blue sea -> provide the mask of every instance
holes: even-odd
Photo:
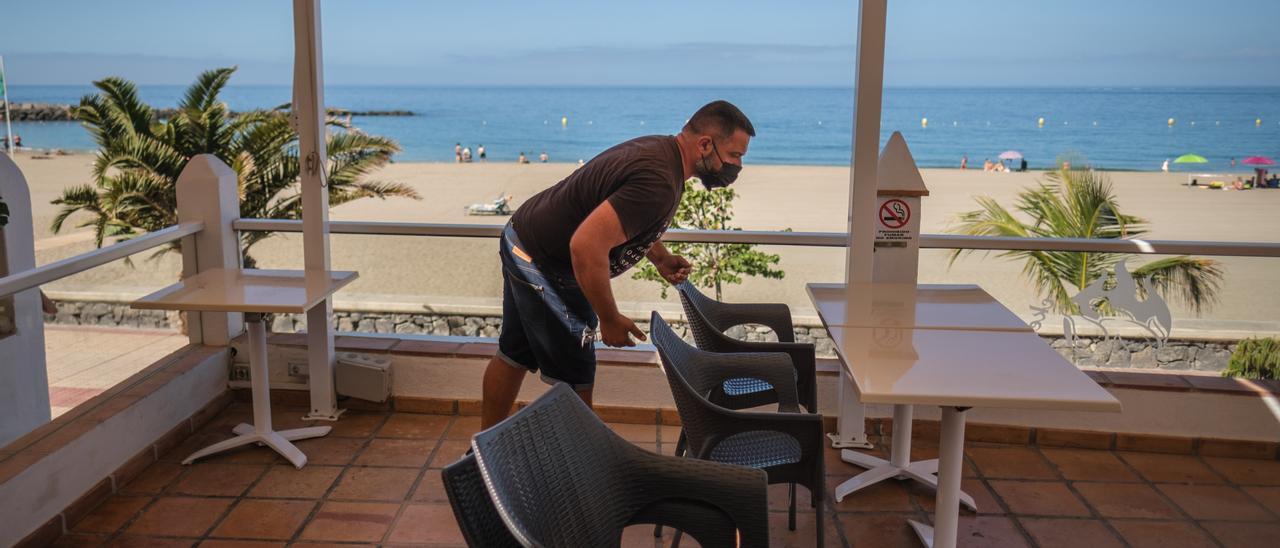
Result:
[[[758,130],[746,160],[752,164],[847,165],[850,160],[854,90],[838,88],[486,87],[333,87],[325,88],[328,105],[353,110],[411,110],[411,117],[356,117],[353,123],[363,131],[395,138],[403,148],[396,161],[453,161],[453,143],[486,147],[490,161],[514,161],[521,151],[533,158],[545,150],[554,162],[587,159],[615,143],[643,134],[674,133],[697,107],[713,99],[728,99],[744,109]],[[1051,166],[1060,155],[1071,154],[1103,169],[1157,170],[1165,159],[1191,152],[1209,158],[1209,165],[1173,166],[1177,169],[1227,170],[1230,159],[1264,154],[1280,161],[1280,88],[892,88],[885,90],[881,142],[894,130],[902,131],[920,167],[956,167],[966,154],[972,167],[1007,150],[1019,150],[1034,168]],[[94,149],[87,132],[74,122],[13,124],[29,148]],[[290,101],[289,86],[229,87],[221,96],[235,110],[273,107]],[[11,102],[75,103],[93,89],[88,86],[10,86]],[[154,106],[175,106],[185,86],[140,86],[141,97]]]

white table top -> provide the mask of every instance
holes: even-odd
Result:
[[[845,326],[858,327],[911,327],[922,329],[950,329],[1016,331],[1033,331],[1030,327],[1002,304],[977,285],[953,285],[871,282],[846,285],[837,283],[812,283],[807,285],[807,289],[823,323],[829,327]]]
[[[144,297],[131,304],[135,309],[152,309],[260,313],[304,313],[359,276],[355,271],[212,269],[181,281]]]
[[[1033,332],[843,327],[829,329],[836,349],[863,403],[914,404],[966,407],[1032,408],[1087,411],[1121,411],[1120,402],[1055,351]]]

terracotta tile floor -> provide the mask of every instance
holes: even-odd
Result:
[[[263,447],[208,458],[188,467],[177,463],[191,451],[228,436],[230,426],[250,415],[247,405],[238,402],[80,521],[58,543],[62,546],[124,545],[223,546],[405,545],[461,546],[463,541],[442,488],[439,468],[460,457],[478,426],[477,417],[358,412],[348,414],[328,437],[298,443],[311,460],[305,470],[297,471]],[[1097,548],[1116,546],[1264,546],[1280,537],[1280,493],[1276,462],[1123,452],[974,444],[969,444],[964,487],[979,503],[979,513],[961,511],[962,546],[1087,546]],[[932,493],[907,483],[887,482],[828,505],[827,545],[884,548],[918,546],[906,519],[930,520],[933,507]],[[794,532],[786,530],[786,487],[770,488],[773,546],[813,546],[814,513],[803,507]],[[670,454],[678,430],[648,425],[611,425],[621,436],[645,448]],[[838,461],[835,450],[827,450],[828,485],[832,487],[859,469]],[[633,527],[624,532],[623,546],[656,546],[649,527]],[[275,414],[278,420],[300,425],[302,409],[280,408]],[[936,448],[917,443],[920,455],[936,454]]]

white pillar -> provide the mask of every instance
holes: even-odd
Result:
[[[240,249],[237,234],[231,224],[240,217],[237,174],[214,155],[202,154],[192,158],[183,169],[176,184],[177,210],[179,222],[204,222],[204,228],[197,234],[184,238],[182,245],[184,278],[212,269],[240,269]],[[238,313],[204,312],[186,312],[188,336],[191,343],[215,346],[226,346],[243,331],[243,315]]]
[[[320,5],[319,0],[293,0],[295,49],[292,114],[299,137],[303,221],[304,265],[307,270],[326,271],[330,269],[329,223],[329,203],[326,177],[327,163]],[[337,409],[334,385],[334,338],[330,318],[332,314],[332,301],[327,299],[307,313],[307,333],[311,410],[307,418],[336,420],[341,411]]]
[[[855,108],[853,142],[853,163],[850,176],[849,237],[846,254],[846,283],[871,281],[873,273],[874,218],[877,199],[877,171],[883,86],[884,48],[886,30],[887,0],[862,0],[859,4],[858,33],[855,84]],[[850,447],[867,446],[863,406],[857,400],[846,373],[842,367],[838,398],[838,433],[832,437],[834,447]]]
[[[51,415],[45,354],[43,317],[39,289],[34,288],[15,293],[11,300],[0,296],[0,322],[8,323],[0,334],[0,447],[49,421]],[[0,197],[9,208],[8,224],[0,228],[0,277],[17,274],[35,268],[33,226],[30,195],[24,176],[9,156],[0,155]]]
[[[887,0],[861,0],[859,12],[857,62],[855,82],[855,111],[852,166],[850,182],[849,231],[846,271],[846,282],[872,282],[873,260],[874,221],[878,180],[877,170],[880,147],[879,142],[882,106],[885,29],[886,24]]]

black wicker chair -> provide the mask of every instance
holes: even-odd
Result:
[[[517,548],[522,545],[511,535],[490,499],[480,472],[473,455],[467,455],[442,470],[443,483],[455,516],[467,543],[470,547]]]
[[[513,416],[473,437],[472,446],[478,467],[498,515],[517,542],[527,547],[599,547],[620,546],[623,528],[635,524],[666,525],[689,534],[704,546],[768,547],[768,520],[766,475],[752,468],[658,455],[628,443],[605,426],[567,385],[560,384]]]
[[[651,317],[651,340],[658,350],[662,367],[673,393],[686,438],[687,455],[694,458],[753,467],[767,471],[770,484],[791,483],[789,529],[795,530],[795,483],[803,485],[810,490],[811,505],[816,509],[818,546],[823,545],[824,489],[823,444],[825,440],[821,415],[798,412],[796,386],[788,355],[778,353],[757,353],[719,354],[701,350],[685,343],[655,311]],[[708,396],[720,388],[728,375],[740,375],[744,367],[752,369],[751,376],[771,383],[779,401],[780,412],[745,412],[727,409],[712,402]]]
[[[795,342],[793,324],[789,308],[784,304],[758,303],[725,303],[709,298],[687,281],[676,286],[696,344],[702,350],[719,353],[758,352],[782,352],[788,354],[795,369],[797,392],[800,404],[811,413],[817,413],[815,368],[816,362],[814,344]],[[778,402],[773,385],[763,380],[743,377],[726,380],[712,396],[714,402],[730,409],[742,409]],[[776,342],[752,342],[737,340],[724,334],[731,327],[753,323],[771,328],[780,339]]]

